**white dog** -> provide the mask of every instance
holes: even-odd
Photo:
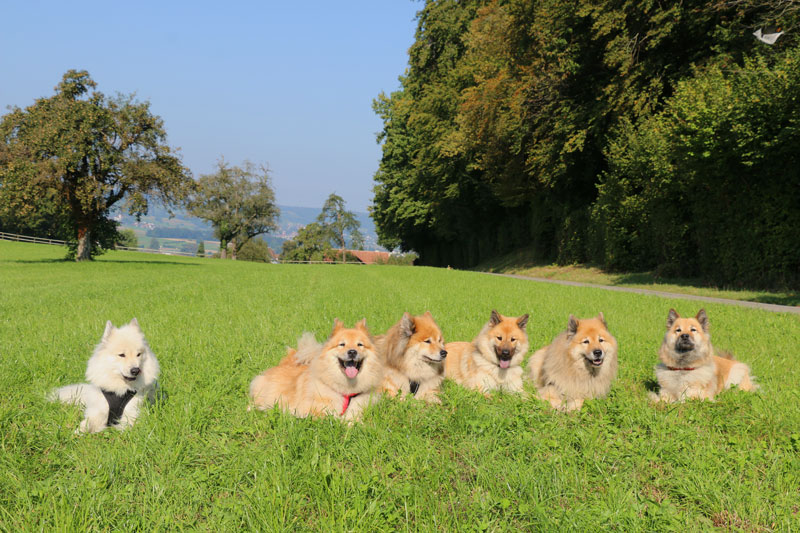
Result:
[[[86,377],[90,384],[70,385],[56,389],[49,396],[49,400],[83,406],[86,411],[77,433],[100,432],[109,425],[124,429],[132,425],[138,416],[142,402],[155,400],[159,370],[158,362],[148,345],[135,317],[129,324],[116,328],[108,321],[102,338],[88,362]]]

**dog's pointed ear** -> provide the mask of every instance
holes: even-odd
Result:
[[[607,328],[607,324],[605,319],[604,316],[603,312],[600,312],[597,317],[601,322],[603,325],[603,326]]]
[[[344,328],[344,325],[342,321],[337,318],[334,319],[334,324],[333,329],[331,335],[335,334],[340,330]]]
[[[134,317],[129,323],[129,325],[134,327],[138,330],[141,331],[141,328],[139,324],[137,319]]]
[[[367,327],[366,318],[362,318],[361,320],[357,322],[355,327],[360,330],[369,335],[369,332]]]
[[[110,335],[114,328],[113,324],[109,319],[106,323],[104,332],[102,338],[103,342],[107,341]]]
[[[489,323],[490,327],[494,327],[502,321],[502,315],[499,314],[496,310],[492,310],[491,313]]]
[[[567,329],[568,337],[572,337],[576,334],[578,327],[578,319],[576,319],[574,315],[570,314],[568,321],[568,325]]]
[[[666,325],[667,329],[670,329],[674,323],[680,316],[672,307],[669,311],[667,320]]]
[[[519,328],[524,330],[529,320],[529,313],[528,315],[527,313],[517,318],[517,324]]]
[[[704,332],[708,333],[710,325],[710,323],[704,308],[699,310],[696,316],[696,319],[700,324]]]
[[[423,316],[427,317],[429,319],[433,320],[433,317],[430,311],[428,310],[427,309]]]
[[[401,320],[400,330],[404,337],[408,337],[412,336],[416,330],[415,322],[413,317],[407,312],[405,312]]]

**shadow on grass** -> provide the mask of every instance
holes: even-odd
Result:
[[[660,388],[658,383],[656,379],[652,378],[648,378],[645,382],[644,385],[645,389],[649,392],[651,392],[658,393]]]
[[[195,267],[201,265],[194,263],[172,262],[168,260],[153,260],[149,261],[145,260],[126,260],[104,259],[92,261],[92,263],[105,263],[128,264],[141,264],[156,265],[179,266],[191,266]],[[77,263],[73,260],[63,259],[40,259],[38,260],[8,260],[6,261],[0,260],[0,262],[28,264],[40,264],[71,263]]]

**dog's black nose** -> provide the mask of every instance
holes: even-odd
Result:
[[[353,349],[351,349],[347,351],[348,358],[355,358],[358,354],[357,350]]]
[[[684,333],[680,335],[680,339],[683,340],[689,340],[689,335],[688,333]]]
[[[138,376],[140,372],[141,371],[139,367],[132,367],[130,370],[131,375],[136,376]]]
[[[509,355],[510,351],[507,349],[503,349],[502,351],[502,355]]]
[[[445,350],[441,350],[440,352],[440,356],[443,358],[445,358],[446,357],[448,352]]]
[[[596,349],[592,351],[595,358],[599,358],[603,355],[603,351],[599,349]]]

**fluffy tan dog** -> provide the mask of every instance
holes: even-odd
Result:
[[[305,333],[299,341],[297,351],[289,349],[285,358],[276,366],[255,377],[250,384],[250,396],[256,408],[264,410],[276,405],[298,417],[332,415],[350,421],[360,419],[362,412],[377,396],[376,391],[383,377],[384,366],[376,352],[364,320],[357,323],[355,328],[347,330],[337,318],[330,337],[323,345],[319,344],[310,333]]]
[[[485,394],[492,390],[499,389],[523,394],[522,369],[520,365],[529,348],[528,339],[525,329],[529,318],[528,314],[517,317],[506,317],[493,310],[489,320],[472,343],[462,342],[454,342],[444,345],[448,355],[445,361],[445,377],[468,388],[476,389]]]
[[[567,330],[555,338],[551,344],[540,349],[528,361],[528,377],[534,383],[541,398],[549,402],[556,409],[567,411],[580,409],[585,399],[606,397],[617,374],[618,366],[617,354],[618,348],[616,340],[609,332],[602,313],[595,318],[578,320],[570,314]]]
[[[441,403],[438,397],[440,385],[444,377],[444,362],[447,352],[444,347],[442,333],[429,311],[423,315],[415,317],[406,312],[400,321],[387,331],[385,335],[376,337],[377,351],[384,356],[386,367],[386,374],[383,381],[382,390],[392,397],[399,393],[403,397],[410,394],[427,402]]]
[[[660,388],[659,394],[651,393],[651,399],[655,401],[674,402],[695,398],[712,400],[721,391],[736,384],[741,390],[752,391],[758,387],[754,382],[748,366],[733,359],[727,354],[723,357],[716,355],[710,339],[708,318],[704,309],[700,310],[694,318],[681,318],[674,309],[670,309],[667,321],[667,329],[659,353],[660,363],[654,369]]]

